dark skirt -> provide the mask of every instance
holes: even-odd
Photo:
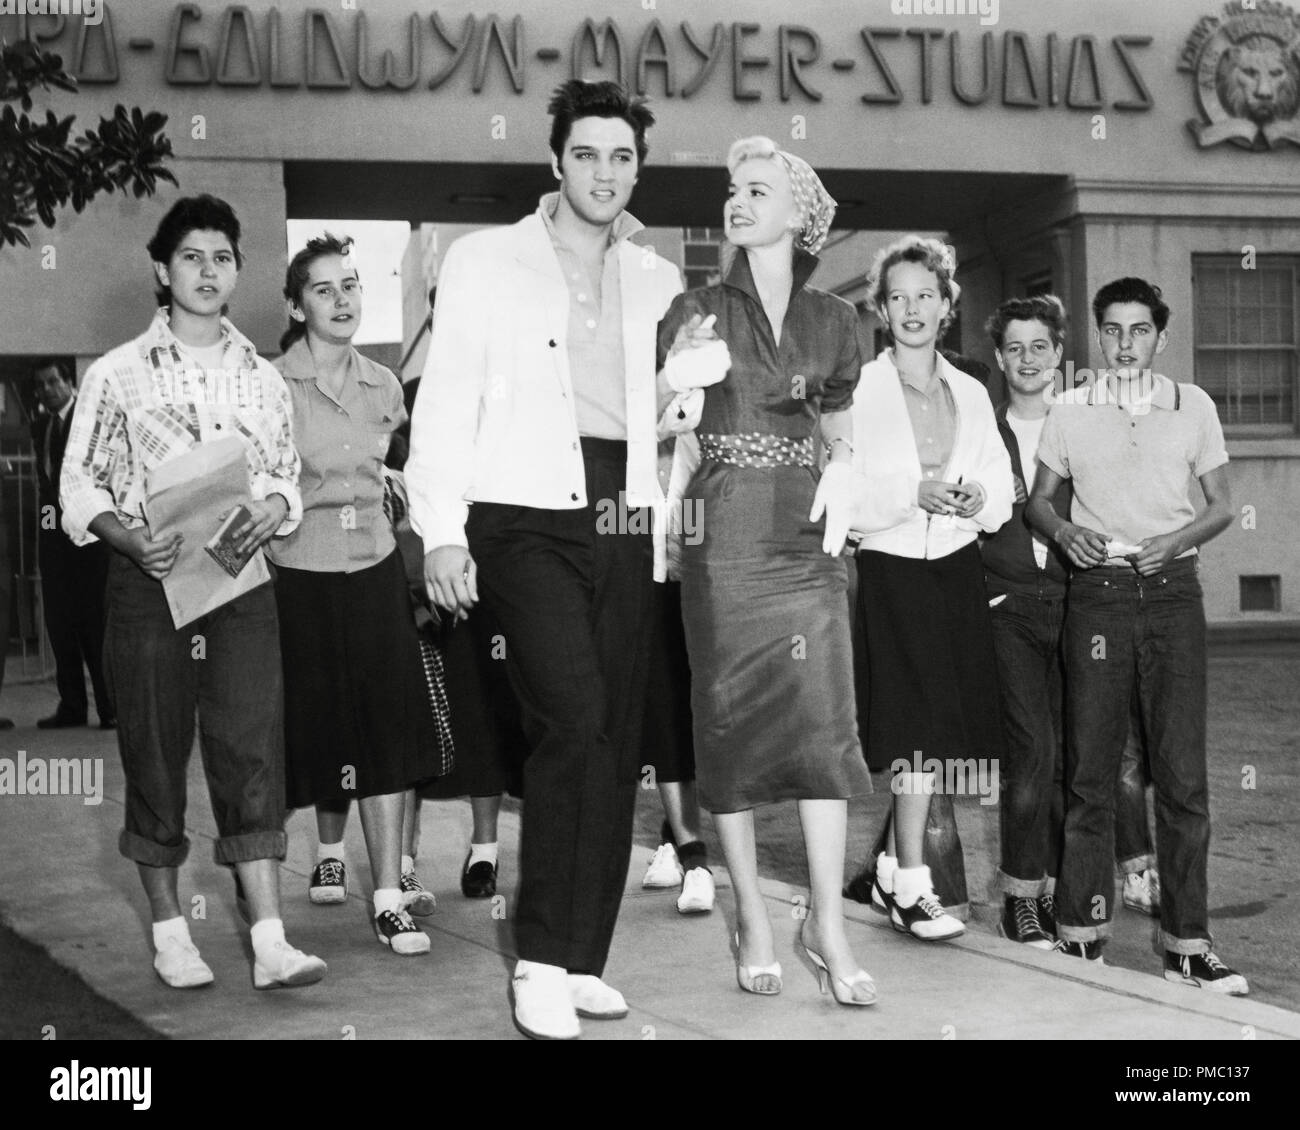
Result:
[[[432,799],[450,799],[465,796],[522,795],[522,767],[529,749],[522,727],[518,701],[507,677],[505,636],[485,604],[480,602],[465,621],[442,629],[440,639],[457,761],[452,773],[420,789],[420,795]]]
[[[379,564],[353,573],[319,572],[278,567],[275,583],[284,671],[287,804],[294,808],[399,792],[434,776],[439,771],[440,757],[404,571],[396,550]]]
[[[670,582],[654,584],[655,598],[653,613],[646,706],[642,729],[642,765],[654,767],[656,782],[687,782],[695,780],[695,763],[690,700],[691,675],[682,616],[681,583]]]
[[[691,668],[697,784],[701,806],[712,812],[733,812],[788,799],[843,799],[872,792],[857,733],[845,562],[822,552],[822,528],[808,519],[818,476],[806,467],[745,468],[705,461],[698,470],[688,493],[705,516],[698,544],[684,542],[681,565],[683,614]]]
[[[859,705],[866,724],[862,734],[868,762],[873,769],[888,769],[898,760],[987,758],[1001,761],[1004,745],[997,668],[979,550],[974,542],[949,555],[931,560],[908,558],[876,551],[861,551],[857,558],[858,578],[857,609],[866,661],[857,665]]]

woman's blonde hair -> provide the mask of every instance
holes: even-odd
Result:
[[[820,179],[808,163],[796,155],[781,149],[769,137],[754,136],[738,140],[732,144],[727,157],[728,173],[734,176],[736,170],[744,161],[752,159],[775,159],[783,165],[788,175],[800,226],[795,235],[795,245],[812,254],[816,254],[825,243],[836,209],[836,202],[826,190]]]

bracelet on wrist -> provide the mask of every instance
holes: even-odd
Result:
[[[845,445],[851,457],[854,453],[854,447],[850,441],[842,437],[836,437],[824,442],[825,451],[828,457],[832,454],[834,444],[841,443]]]

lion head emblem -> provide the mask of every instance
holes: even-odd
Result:
[[[1253,36],[1223,52],[1220,60],[1217,90],[1221,102],[1233,117],[1248,119],[1261,125],[1294,117],[1300,106],[1300,67],[1294,54],[1262,36]]]
[[[1288,142],[1300,147],[1300,19],[1292,9],[1274,0],[1261,0],[1249,9],[1238,0],[1225,6],[1223,19],[1205,17],[1196,25],[1181,54],[1179,69],[1195,74],[1197,101],[1205,120],[1187,123],[1201,145],[1206,146],[1226,141],[1251,149],[1273,148]]]

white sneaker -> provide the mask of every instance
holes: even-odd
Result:
[[[306,954],[290,945],[287,941],[282,940],[275,943],[272,953],[265,963],[255,956],[253,968],[254,988],[259,989],[269,989],[281,987],[292,987],[310,984],[322,979],[328,969],[326,963],[318,957]]]
[[[656,851],[646,871],[642,881],[642,888],[663,889],[679,887],[683,880],[683,871],[674,847],[671,843],[663,843]]]
[[[206,986],[214,981],[213,971],[202,959],[198,950],[191,941],[184,941],[173,936],[169,936],[164,947],[156,951],[153,965],[160,979],[171,988],[192,988]]]
[[[594,975],[569,973],[567,977],[570,996],[576,1014],[580,1017],[595,1019],[620,1019],[628,1015],[629,1009],[624,996]]]
[[[1123,904],[1127,907],[1152,917],[1159,917],[1161,910],[1161,896],[1159,876],[1156,869],[1151,868],[1138,873],[1130,873],[1125,876],[1122,895]]]
[[[516,965],[512,982],[514,1023],[524,1035],[537,1040],[573,1040],[580,1036],[581,1030],[569,987],[567,973],[562,967],[520,960]]]
[[[705,867],[697,866],[686,872],[683,880],[681,893],[676,904],[678,912],[682,914],[702,914],[711,912],[714,908],[715,896],[715,884],[711,872]]]

